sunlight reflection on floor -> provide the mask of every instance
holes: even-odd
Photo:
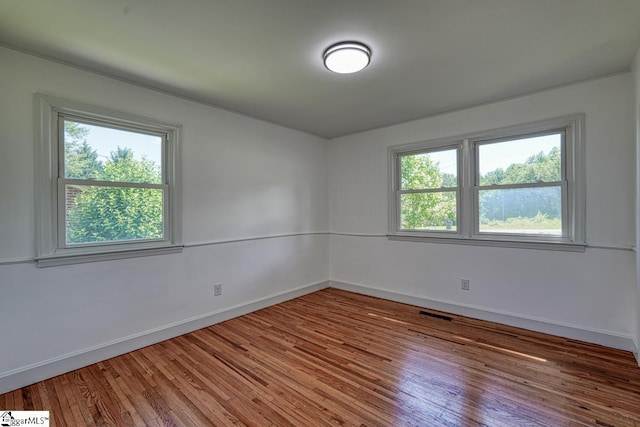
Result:
[[[462,353],[455,350],[458,345],[473,347],[487,351],[494,351],[542,363],[548,362],[544,358],[466,337],[452,334],[441,338],[451,342],[453,347],[447,350],[449,354],[433,354],[413,351],[409,346],[402,352],[402,356],[394,358],[387,372],[397,379],[396,387],[390,390],[393,394],[393,399],[403,403],[393,415],[400,424],[408,420],[408,414],[413,413],[431,414],[430,425],[446,425],[454,419],[462,425],[481,424],[490,419],[495,423],[495,414],[489,415],[493,410],[486,412],[487,408],[495,408],[506,421],[520,423],[522,419],[513,418],[507,409],[511,405],[503,401],[492,404],[493,395],[491,384],[487,383],[481,367],[469,370],[463,367],[482,364],[482,360],[468,360],[464,362],[458,360]],[[385,316],[384,314],[368,312],[368,316],[397,324],[410,326],[411,323]]]
[[[493,349],[507,353],[524,357],[534,360],[542,362],[547,362],[546,359],[519,352],[505,348],[473,340],[463,337],[454,335],[453,337],[460,340],[473,343],[480,346]]]

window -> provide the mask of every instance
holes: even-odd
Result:
[[[389,148],[390,182],[389,188],[390,224],[389,237],[393,239],[438,241],[442,242],[573,250],[584,250],[584,170],[583,139],[584,115],[578,115],[451,138]]]
[[[180,251],[180,218],[178,162],[179,127],[155,122],[148,119],[37,95],[36,104],[38,109],[37,164],[37,205],[38,266],[47,266]]]
[[[400,217],[400,227],[404,230],[444,230],[457,231],[457,209],[459,197],[458,174],[458,147],[428,150],[415,153],[399,154],[399,165],[401,176],[399,193]]]

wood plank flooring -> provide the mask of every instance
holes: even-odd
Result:
[[[630,353],[453,315],[448,320],[423,315],[420,308],[333,289],[327,289],[63,375],[0,396],[0,409],[25,410],[49,410],[53,426],[156,426],[468,426],[640,426],[640,369]]]

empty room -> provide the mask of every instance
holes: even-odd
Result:
[[[636,0],[61,0],[0,0],[0,425],[111,426],[640,426],[640,285],[639,279],[640,2]]]

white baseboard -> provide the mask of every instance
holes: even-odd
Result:
[[[0,394],[15,390],[55,376],[59,375],[117,356],[218,323],[274,305],[295,298],[329,287],[329,281],[324,281],[269,296],[214,312],[166,325],[96,346],[84,349],[0,374]]]
[[[363,285],[332,280],[330,283],[331,287],[348,291],[431,309],[512,326],[534,331],[592,343],[633,352],[638,359],[638,349],[631,336],[620,335],[606,331],[589,330],[571,325],[553,323],[545,320],[522,316],[512,313],[500,312],[480,307],[466,306],[451,302],[428,299],[416,296],[398,293],[388,290]]]
[[[4,393],[132,351],[246,314],[323,289],[330,287],[413,305],[508,325],[611,347],[633,352],[640,366],[640,354],[632,338],[602,331],[588,330],[569,325],[562,325],[539,319],[528,318],[509,313],[505,313],[443,301],[433,300],[362,285],[337,281],[324,281],[273,295],[150,330],[47,360],[0,374],[0,394]]]

